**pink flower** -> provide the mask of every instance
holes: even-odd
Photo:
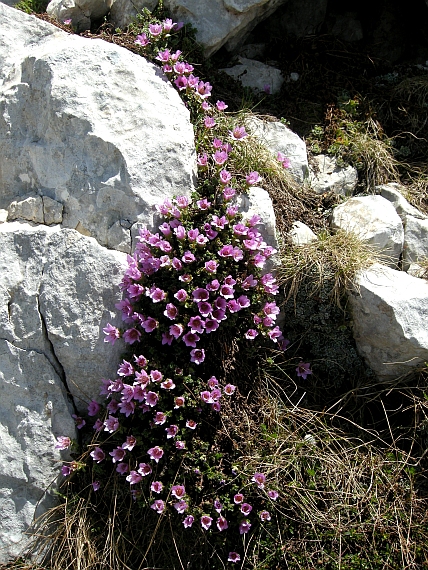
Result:
[[[176,440],[175,445],[178,450],[182,450],[185,449],[185,442],[181,441],[177,441]]]
[[[175,388],[176,386],[173,381],[172,379],[166,379],[165,381],[161,383],[161,388],[165,389],[166,390],[171,390]]]
[[[199,336],[193,333],[190,332],[185,334],[182,338],[182,339],[186,346],[196,348],[196,343],[200,340]]]
[[[162,482],[158,481],[153,481],[150,488],[151,490],[152,491],[158,494],[162,491],[163,487],[163,486]]]
[[[151,407],[153,407],[157,405],[158,399],[159,397],[157,393],[150,391],[145,395],[145,403]]]
[[[184,396],[179,396],[175,398],[175,404],[174,409],[177,409],[185,405],[185,400]]]
[[[120,462],[125,458],[126,452],[122,447],[118,447],[111,452],[109,452],[109,455],[113,457],[112,458],[113,463]]]
[[[202,334],[204,331],[204,322],[200,316],[194,316],[196,317],[191,317],[188,324],[188,327],[190,327],[192,333],[198,333]]]
[[[210,273],[216,273],[218,266],[218,262],[217,262],[214,260],[210,260],[206,262],[205,263],[205,270]]]
[[[252,525],[251,524],[248,520],[245,520],[241,522],[239,526],[239,531],[241,535],[244,534],[248,533]]]
[[[198,155],[197,162],[197,164],[201,167],[206,167],[208,163],[208,157],[206,153],[202,154],[204,155]]]
[[[183,520],[183,524],[185,528],[187,528],[191,527],[194,521],[194,517],[192,515],[189,515]]]
[[[241,504],[244,499],[244,498],[243,494],[239,493],[238,493],[234,495],[234,503],[237,504]]]
[[[104,422],[104,431],[106,431],[110,433],[112,433],[118,429],[119,427],[119,422],[117,418],[112,416],[109,416]]]
[[[244,334],[245,338],[249,340],[253,340],[258,336],[258,332],[254,329],[250,329]]]
[[[128,472],[129,468],[128,464],[124,463],[118,463],[117,467],[116,468],[116,472],[117,472],[122,475],[126,474]]]
[[[235,194],[235,190],[233,188],[229,187],[225,187],[223,191],[223,196],[225,200],[226,201],[230,200]]]
[[[146,333],[150,333],[154,331],[158,326],[159,325],[158,321],[157,321],[151,317],[149,317],[142,323],[142,327],[143,327]]]
[[[126,441],[122,444],[122,448],[131,451],[135,446],[137,441],[135,437],[131,435],[132,436],[127,436]]]
[[[166,428],[167,435],[167,439],[169,439],[175,437],[178,432],[178,426],[176,425],[170,425],[170,426]]]
[[[195,261],[196,258],[195,257],[190,251],[186,251],[183,256],[182,259],[183,262],[187,264],[189,264]]]
[[[229,135],[235,140],[237,141],[241,140],[247,136],[248,136],[248,132],[247,134],[244,127],[238,127],[238,126],[233,129],[233,131],[229,131]]]
[[[296,368],[297,376],[301,377],[305,380],[306,379],[308,375],[312,374],[312,372],[310,369],[310,363],[308,363],[300,362]]]
[[[200,393],[200,395],[201,399],[204,403],[209,404],[213,403],[212,396],[211,398],[211,393],[208,391],[204,391]]]
[[[263,473],[257,472],[253,475],[252,481],[255,481],[259,488],[263,489],[266,481],[266,477]]]
[[[214,118],[207,116],[204,120],[204,124],[206,128],[211,128],[215,126],[216,124],[216,122]]]
[[[188,506],[188,504],[183,500],[181,500],[179,501],[173,505],[177,512],[181,514],[185,512],[187,510]]]
[[[166,310],[164,311],[164,315],[171,320],[175,320],[176,319],[178,315],[178,310],[176,306],[171,303],[168,303],[166,306]]]
[[[195,302],[206,301],[209,299],[209,293],[206,289],[202,288],[196,288],[192,293],[193,299]]]
[[[185,487],[182,485],[176,485],[171,487],[171,495],[177,498],[178,499],[180,499],[185,496],[186,492],[185,491]]]
[[[147,452],[149,455],[151,457],[149,458],[155,460],[157,464],[162,457],[163,457],[164,453],[163,449],[158,446],[149,449]]]
[[[248,175],[246,177],[246,181],[249,186],[254,185],[262,181],[262,179],[257,171],[253,171]]]
[[[214,138],[212,143],[215,149],[221,149],[223,147],[223,143],[220,139],[216,138]]]
[[[160,514],[164,511],[165,507],[165,502],[159,499],[155,501],[154,502],[151,506],[151,508]]]
[[[266,522],[264,521],[269,521],[271,520],[271,516],[269,512],[267,511],[263,511],[260,513],[260,517],[261,521]]]
[[[194,430],[196,428],[197,424],[194,420],[187,420],[186,423],[186,427],[187,427]]]
[[[209,97],[211,93],[212,87],[208,82],[204,83],[202,80],[198,85],[197,90],[197,92],[201,98],[205,98]]]
[[[163,30],[163,28],[161,24],[149,24],[149,29],[150,33],[154,36],[157,36],[161,34]]]
[[[154,419],[154,423],[157,425],[163,425],[166,421],[167,417],[165,413],[161,412],[157,412]]]
[[[147,476],[151,474],[152,473],[152,469],[150,465],[146,463],[141,463],[139,464],[138,473],[142,476]]]
[[[142,477],[137,471],[133,470],[132,470],[128,476],[126,478],[127,481],[132,485],[139,483],[142,479]]]
[[[202,302],[198,303],[198,309],[200,313],[203,317],[208,317],[212,311],[212,307],[210,303],[205,302]]]
[[[228,523],[226,519],[224,517],[220,516],[217,520],[216,523],[218,530],[221,531],[226,530],[228,527]]]
[[[225,185],[227,185],[230,181],[232,177],[231,173],[226,170],[222,170],[219,175],[220,179],[220,182]]]
[[[237,387],[231,384],[227,384],[224,388],[224,393],[227,395],[231,395],[235,392],[236,388]]]
[[[196,202],[199,209],[203,210],[207,210],[211,205],[210,201],[209,203],[207,199],[208,198],[201,198],[203,199],[199,200]]]
[[[227,106],[223,101],[219,101],[219,99],[216,103],[216,106],[219,111],[222,111],[228,108],[228,104]]]
[[[219,513],[220,513],[223,507],[221,503],[216,499],[213,504],[214,508],[218,514]]]
[[[120,332],[118,328],[113,326],[112,326],[109,322],[105,328],[103,328],[103,331],[106,335],[105,339],[104,337],[104,342],[109,342],[113,345],[115,344],[116,340],[120,338]]]
[[[239,554],[235,552],[229,552],[228,559],[229,562],[236,563],[240,561],[241,559]]]
[[[59,436],[57,439],[57,444],[55,445],[55,449],[64,450],[69,448],[71,444],[71,440],[69,437],[63,436]]]
[[[183,289],[181,289],[174,294],[174,297],[180,302],[184,302],[187,298],[188,297],[187,292]]]
[[[240,509],[242,513],[246,516],[248,516],[252,510],[252,506],[250,504],[246,503],[242,503]]]
[[[151,43],[150,42],[147,37],[145,33],[141,33],[143,34],[138,35],[134,43],[142,46],[143,47],[144,47]]]
[[[228,155],[227,152],[217,150],[213,156],[213,159],[216,164],[220,166],[224,164],[228,159]]]
[[[206,515],[203,515],[200,520],[202,528],[205,530],[209,530],[210,527],[212,523],[212,518]]]
[[[105,454],[101,448],[100,447],[96,447],[90,454],[90,455],[93,459],[95,461],[98,463],[99,463],[105,459]]]
[[[162,63],[168,63],[171,54],[169,49],[167,49],[163,51],[159,51],[158,54],[155,59],[161,62]]]
[[[190,353],[191,357],[190,361],[193,362],[198,365],[205,361],[205,353],[204,349],[192,349]]]

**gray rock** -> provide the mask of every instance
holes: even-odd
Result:
[[[299,221],[295,221],[289,234],[292,244],[298,246],[305,245],[317,241],[317,237],[315,233],[305,224]]]
[[[407,215],[409,215],[415,218],[422,219],[428,219],[428,217],[408,202],[403,195],[404,189],[399,183],[387,183],[389,184],[380,185],[375,187],[375,191],[383,197],[392,203],[395,209],[402,220],[405,223]]]
[[[46,9],[47,13],[61,22],[71,19],[71,24],[76,31],[80,33],[91,28],[91,21],[97,20],[104,17],[110,10],[112,0],[51,0]]]
[[[258,59],[263,57],[266,49],[266,44],[262,43],[255,44],[247,44],[243,46],[240,50],[239,55],[242,57],[249,59]]]
[[[353,332],[359,352],[381,380],[404,375],[428,360],[428,283],[423,280],[378,264],[359,274],[356,283],[359,293],[349,296],[353,317]]]
[[[342,204],[334,208],[331,220],[331,226],[333,230],[341,229],[355,233],[363,240],[379,249],[383,255],[387,256],[386,263],[394,267],[398,261],[403,249],[404,235],[403,227],[400,218],[391,203],[380,196],[364,196],[351,198]]]
[[[288,37],[294,39],[303,37],[309,35],[315,34],[323,23],[326,15],[327,10],[328,0],[314,0],[302,2],[301,0],[289,0],[284,6],[280,8],[265,22],[264,27],[265,33],[271,32],[272,36],[281,37]]]
[[[229,68],[225,68],[221,70],[235,79],[240,81],[244,87],[249,87],[258,92],[265,92],[268,94],[275,94],[279,92],[284,81],[280,70],[276,68],[258,61],[240,57],[238,65]]]
[[[7,220],[8,215],[8,211],[4,209],[0,209],[0,224],[3,223],[5,223]]]
[[[272,201],[267,191],[262,188],[253,186],[248,189],[246,193],[239,194],[233,202],[239,206],[239,212],[241,212],[246,220],[254,215],[260,215],[260,225],[258,228],[263,237],[264,241],[269,245],[278,248],[278,241],[276,229],[276,221]]]
[[[11,221],[19,219],[30,221],[39,224],[44,224],[43,201],[40,196],[30,196],[25,199],[11,202],[8,209],[8,220]]]
[[[104,342],[103,328],[109,322],[121,327],[121,322],[114,305],[120,298],[118,287],[126,261],[126,254],[104,248],[92,238],[88,238],[73,230],[62,229],[58,226],[39,226],[33,227],[28,224],[13,222],[0,225],[0,337],[22,350],[32,350],[46,355],[57,373],[66,383],[77,407],[81,411],[86,410],[86,403],[98,395],[100,379],[115,374],[120,354],[123,349],[119,340],[113,348]]]
[[[53,200],[47,196],[43,196],[43,206],[44,224],[49,225],[60,224],[62,221],[63,205],[59,202]]]
[[[343,14],[336,14],[332,15],[333,21],[331,27],[331,34],[339,38],[344,41],[350,42],[354,42],[362,40],[364,35],[361,22],[358,17],[357,13],[353,12],[347,12]]]
[[[31,194],[46,196],[63,204],[62,226],[93,236],[102,245],[113,244],[110,229],[118,221],[125,219],[133,223],[140,221],[150,226],[155,210],[153,206],[172,194],[189,194],[194,186],[196,163],[193,134],[188,112],[177,93],[160,70],[142,58],[114,44],[67,34],[48,24],[0,3],[0,103],[2,110],[0,125],[1,166],[0,173],[0,208],[7,209],[11,203]]]
[[[52,492],[49,488],[59,475],[58,464],[61,458],[69,460],[67,453],[55,449],[56,437],[61,436],[76,437],[74,422],[71,417],[72,409],[68,401],[64,385],[46,354],[37,350],[23,349],[1,337],[0,344],[0,508],[1,515],[0,528],[0,561],[5,562],[12,556],[17,556],[27,543],[29,537],[24,534],[35,517],[43,513],[56,502]]]
[[[110,20],[115,28],[126,29],[129,24],[135,19],[136,15],[146,8],[152,12],[158,3],[158,0],[113,0],[112,2],[110,14]]]
[[[322,194],[326,192],[333,192],[340,195],[346,196],[351,195],[357,184],[358,180],[358,174],[356,169],[349,165],[345,167],[338,166],[336,158],[325,155],[318,155],[313,157],[316,169],[311,169],[309,179],[311,187],[317,194]]]
[[[421,219],[408,215],[407,215],[405,224],[404,235],[403,266],[403,268],[406,272],[412,263],[417,262],[422,259],[428,259],[428,219]]]
[[[280,122],[267,122],[253,116],[246,124],[250,133],[254,135],[272,152],[275,158],[279,150],[289,158],[291,164],[290,171],[293,176],[298,182],[302,182],[308,174],[308,162],[305,142],[285,125]]]

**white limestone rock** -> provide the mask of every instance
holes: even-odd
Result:
[[[279,92],[284,81],[280,70],[274,67],[255,60],[239,57],[239,63],[232,67],[221,69],[228,75],[241,82],[244,87],[249,87],[258,92],[265,92],[268,94],[275,94]]]
[[[375,187],[375,191],[383,197],[392,203],[395,209],[402,220],[405,223],[407,215],[420,219],[428,219],[428,217],[408,202],[403,195],[404,189],[399,183],[387,183],[389,184],[380,185]]]
[[[428,219],[421,219],[408,215],[406,218],[404,234],[403,268],[406,271],[412,263],[417,263],[419,260],[428,258]]]
[[[55,18],[60,22],[63,22],[70,19],[72,27],[79,33],[90,29],[92,21],[98,20],[106,15],[111,8],[112,0],[51,0],[46,9],[47,13]]]
[[[336,158],[326,155],[317,155],[312,158],[315,164],[315,168],[310,170],[310,175],[309,179],[311,188],[318,194],[322,194],[326,192],[333,192],[339,195],[347,196],[351,195],[357,184],[358,180],[358,174],[356,169],[349,165],[345,167],[338,166]]]
[[[5,223],[7,221],[8,215],[8,211],[4,209],[0,209],[0,224]]]
[[[239,211],[244,217],[244,219],[248,219],[255,215],[260,215],[260,220],[258,229],[262,235],[265,242],[274,248],[278,248],[278,241],[276,229],[276,222],[273,204],[268,192],[261,187],[252,186],[244,193],[238,194],[233,202],[238,205]]]
[[[275,157],[279,151],[286,155],[290,161],[290,172],[297,182],[302,182],[308,176],[308,162],[305,142],[285,125],[280,122],[270,122],[264,121],[256,117],[251,117],[246,123],[249,132],[260,140],[272,153]]]
[[[188,112],[177,93],[160,70],[142,58],[116,45],[68,34],[31,16],[0,4],[0,105],[2,109],[0,120],[0,208],[7,209],[11,203],[29,195],[47,196],[63,205],[62,226],[94,237],[102,245],[121,246],[123,236],[119,236],[119,242],[113,242],[110,229],[117,221],[126,220],[131,224],[138,222],[151,226],[156,203],[174,194],[189,194],[194,188],[196,165],[193,131]]]
[[[341,229],[355,233],[363,240],[379,249],[383,255],[387,256],[386,264],[395,267],[403,250],[404,232],[400,218],[390,202],[380,196],[363,196],[352,198],[334,208],[331,219],[331,226],[333,230]]]
[[[318,239],[315,233],[305,224],[299,221],[295,221],[289,234],[292,244],[298,246],[306,245],[315,241]]]
[[[88,238],[73,230],[62,229],[58,226],[31,226],[25,223],[13,222],[0,225],[0,337],[22,350],[33,350],[48,355],[59,376],[63,376],[78,409],[83,412],[91,398],[97,397],[101,378],[115,374],[123,344],[120,340],[113,347],[105,342],[102,329],[109,322],[121,327],[115,304],[120,298],[119,284],[126,262],[126,254],[104,248],[92,238]]]
[[[377,264],[357,276],[356,286],[360,292],[349,296],[353,317],[353,333],[359,352],[381,380],[404,375],[428,360],[428,282],[382,265]]]
[[[206,55],[210,56],[224,46],[228,51],[233,52],[243,43],[248,35],[256,25],[269,16],[281,5],[287,2],[287,0],[211,0],[205,3],[198,0],[165,0],[164,4],[174,16],[174,22],[179,20],[192,23],[197,29],[197,40],[204,46]]]
[[[158,0],[112,0],[110,15],[110,20],[115,28],[126,29],[129,24],[134,20],[138,13],[141,13],[144,8],[146,8],[152,12],[158,3]]]

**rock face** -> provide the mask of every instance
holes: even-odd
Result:
[[[244,87],[249,87],[258,92],[264,92],[268,94],[275,94],[279,92],[284,80],[279,69],[255,60],[248,59],[240,56],[238,65],[228,68],[223,69],[222,71],[241,82]]]
[[[112,0],[51,0],[47,8],[47,14],[55,17],[58,21],[63,22],[69,19],[72,20],[72,26],[79,33],[90,29],[91,25],[91,21],[94,21],[104,17],[110,10]]]
[[[3,110],[0,119],[0,145],[2,153],[2,167],[0,171],[0,208],[8,209],[13,201],[18,202],[29,195],[49,198],[63,205],[62,226],[78,230],[85,235],[95,237],[100,244],[130,252],[131,242],[131,226],[137,222],[151,225],[155,204],[171,193],[188,194],[193,188],[195,168],[193,132],[188,113],[176,92],[159,69],[127,50],[99,40],[89,40],[68,34],[32,17],[0,4],[0,18],[2,29],[0,40],[0,104]]]
[[[359,351],[380,379],[394,378],[407,373],[416,366],[428,361],[428,282],[381,265],[377,264],[359,275],[357,282],[359,293],[350,296],[354,325],[354,336]]]
[[[338,166],[336,158],[325,155],[318,155],[313,157],[316,169],[311,170],[309,179],[311,187],[317,194],[322,194],[326,192],[333,192],[340,195],[346,196],[351,195],[358,181],[358,174],[356,169],[349,165],[343,168]]]
[[[336,207],[333,211],[331,222],[332,230],[341,229],[354,232],[362,239],[380,250],[387,257],[386,261],[388,265],[396,266],[403,249],[404,233],[402,223],[392,204],[380,196],[364,196],[351,198],[344,203]]]

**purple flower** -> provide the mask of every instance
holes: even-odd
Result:
[[[225,185],[227,185],[230,181],[232,177],[231,173],[226,170],[222,170],[219,175],[220,179],[220,182]]]
[[[151,474],[152,473],[152,469],[150,465],[146,463],[141,463],[139,464],[138,473],[142,476],[147,476]]]
[[[168,390],[171,390],[175,388],[176,386],[173,381],[172,379],[166,379],[165,381],[161,383],[161,388]]]
[[[312,372],[310,369],[310,363],[308,363],[300,362],[297,367],[296,370],[297,376],[301,377],[305,380],[306,379],[308,375],[312,374]]]
[[[177,339],[180,337],[184,330],[184,326],[181,324],[173,324],[175,325],[171,325],[169,329],[169,333],[173,338]]]
[[[180,302],[184,302],[187,298],[188,297],[187,292],[183,289],[181,289],[174,294],[174,297]]]
[[[175,443],[175,447],[180,450],[186,449],[185,448],[185,442],[181,441],[176,441]]]
[[[252,510],[252,506],[250,504],[246,503],[242,503],[240,509],[242,513],[246,516],[248,516]]]
[[[126,454],[126,451],[121,447],[117,447],[117,448],[112,451],[113,452],[109,452],[109,455],[112,456],[113,463],[119,462],[123,460]]]
[[[158,494],[162,491],[163,487],[163,486],[162,482],[158,481],[153,481],[150,488],[151,490],[152,491]]]
[[[215,149],[221,149],[223,147],[223,143],[220,139],[216,138],[214,138],[212,143]]]
[[[101,448],[100,447],[96,447],[90,454],[90,455],[93,459],[95,461],[98,463],[99,463],[105,459],[105,454]]]
[[[198,155],[197,162],[197,164],[201,167],[206,167],[208,163],[208,157],[206,153],[202,154],[204,155]]]
[[[180,91],[186,88],[188,83],[188,81],[187,77],[183,75],[179,75],[174,81],[174,83],[176,86]]]
[[[198,309],[200,313],[203,317],[208,317],[212,311],[212,307],[210,303],[206,302],[202,302],[198,303]]]
[[[110,433],[112,433],[118,429],[119,427],[119,422],[117,418],[113,416],[109,416],[104,422],[104,431],[106,431]]]
[[[200,520],[202,528],[207,531],[210,527],[212,523],[212,518],[206,515],[203,515]]]
[[[182,338],[183,341],[187,347],[191,347],[196,348],[196,343],[200,340],[199,336],[191,332],[187,332]]]
[[[212,332],[213,332],[219,328],[219,323],[216,319],[207,318],[204,324],[205,328],[205,332],[208,334]]]
[[[131,471],[126,479],[129,483],[131,485],[135,485],[141,481],[142,480],[142,476],[136,471]]]
[[[176,425],[170,425],[170,426],[166,428],[167,435],[167,439],[169,439],[175,437],[178,432],[178,426]]]
[[[216,273],[218,267],[218,263],[214,260],[210,260],[206,262],[205,263],[205,270],[210,273]]]
[[[277,342],[277,339],[282,337],[282,333],[279,327],[277,325],[275,328],[268,332],[268,336],[272,341]],[[312,371],[308,370],[305,371],[307,372],[303,372],[303,374],[298,374],[298,376],[303,376],[304,373],[305,374],[304,378],[305,380],[307,375],[312,373]],[[308,367],[311,365],[308,363],[304,364],[303,362],[304,365],[304,369],[306,369],[306,365]],[[301,370],[300,367],[300,363],[299,365],[296,369],[296,371]]]
[[[206,289],[209,291],[216,291],[219,289],[220,285],[219,281],[216,279],[214,280],[213,280],[208,284],[206,285]],[[221,307],[216,307],[219,308]]]
[[[202,199],[197,201],[197,205],[199,209],[203,210],[207,210],[211,205],[210,201],[209,203],[207,199],[208,198],[202,198]]]
[[[257,171],[253,171],[248,175],[246,177],[246,181],[249,186],[254,185],[262,181],[262,179]]]
[[[219,111],[222,111],[228,108],[228,104],[227,106],[223,101],[219,101],[219,99],[216,103],[216,106]]]
[[[141,334],[137,329],[133,328],[126,330],[123,335],[123,338],[126,343],[131,344],[140,340]]]
[[[95,492],[99,490],[101,485],[100,486],[100,482],[96,480],[92,482],[92,486],[94,491]]]
[[[138,35],[134,43],[142,46],[143,47],[144,47],[151,43],[150,42],[147,37],[145,33],[141,33],[143,34]]]
[[[200,316],[194,316],[196,317],[191,317],[188,324],[188,327],[190,327],[192,333],[198,333],[202,334],[204,331],[204,322]]]
[[[219,500],[215,499],[213,504],[214,508],[218,514],[219,513],[220,513],[223,507]]]
[[[122,475],[126,474],[129,470],[129,468],[128,464],[124,463],[118,463],[118,465],[116,467],[116,472],[117,472]]]
[[[240,561],[241,560],[240,555],[236,552],[229,552],[228,559],[229,562],[236,563]]]
[[[126,437],[126,441],[122,444],[122,448],[131,451],[135,446],[137,441],[135,437],[131,435]]]
[[[214,162],[219,166],[223,165],[228,159],[228,155],[227,152],[217,150],[213,156],[212,154]]]
[[[269,512],[267,511],[263,511],[260,513],[260,517],[261,521],[266,522],[264,521],[269,521],[271,520],[271,516]]]
[[[229,131],[229,135],[235,140],[237,141],[241,140],[247,136],[248,136],[248,132],[247,134],[244,127],[238,127],[238,126],[233,129],[233,131]]]
[[[158,446],[149,449],[147,452],[149,455],[151,457],[149,458],[155,460],[157,464],[159,461],[163,456],[164,452],[162,448]]]
[[[227,395],[231,395],[235,392],[236,388],[237,387],[231,384],[227,384],[224,388],[224,393]]]
[[[194,517],[192,515],[189,515],[183,520],[183,524],[185,528],[187,528],[191,527],[194,521]]]
[[[185,512],[187,510],[188,506],[188,504],[183,500],[181,500],[179,501],[173,505],[177,512],[181,514]]]
[[[209,404],[213,403],[213,400],[209,391],[204,391],[200,393],[201,400],[205,403]]]
[[[160,514],[164,511],[165,507],[165,504],[163,500],[157,499],[159,500],[154,501],[154,502],[151,506],[151,508]]]
[[[266,477],[263,473],[257,472],[253,475],[252,481],[255,481],[259,488],[263,489],[266,481]]]
[[[196,288],[192,293],[193,298],[194,302],[208,301],[209,297],[209,293],[206,289],[202,288]]]
[[[166,421],[167,417],[165,413],[161,412],[157,412],[154,419],[154,423],[157,425],[163,425]]]
[[[227,201],[231,199],[235,194],[235,190],[233,188],[229,187],[225,187],[223,191],[223,196],[225,201]]]
[[[55,445],[55,449],[64,450],[69,448],[71,444],[71,440],[69,437],[63,436],[59,436],[57,439],[57,444]]]
[[[214,118],[207,116],[204,120],[204,124],[206,128],[211,128],[215,126],[216,124],[216,122]]]
[[[182,259],[183,262],[187,264],[189,264],[195,261],[196,258],[195,257],[190,251],[186,251],[183,256]]]
[[[229,244],[230,245],[225,245],[218,251],[218,255],[223,258],[232,256],[233,254],[233,246]]]
[[[220,516],[217,520],[216,523],[218,530],[221,531],[226,530],[228,527],[228,523],[226,519],[224,517]]]
[[[109,342],[113,345],[114,345],[117,339],[120,338],[120,333],[119,329],[113,326],[112,326],[109,322],[105,328],[103,328],[103,331],[106,335],[105,339],[104,337],[104,342]]]
[[[234,495],[234,503],[237,504],[243,503],[242,502],[244,498],[243,494],[239,493],[238,493]]]
[[[158,321],[157,321],[151,317],[148,317],[144,322],[142,325],[146,333],[150,333],[154,331],[158,326],[159,325]]]
[[[205,98],[209,97],[211,93],[212,87],[208,82],[205,83],[202,81],[198,83],[197,92],[201,98]]]
[[[204,349],[192,349],[190,353],[191,357],[190,361],[193,362],[198,365],[205,361],[205,353]]]
[[[175,320],[176,319],[178,315],[178,310],[176,306],[171,303],[168,303],[166,306],[166,310],[164,311],[164,315],[171,320]]]
[[[156,406],[159,397],[157,393],[150,391],[145,395],[145,400],[146,404],[152,407]]]
[[[223,284],[220,288],[220,295],[226,299],[232,299],[234,296],[234,291],[233,287]]]
[[[149,24],[149,29],[150,33],[154,36],[157,36],[161,34],[163,30],[163,28],[161,24]]]
[[[168,63],[171,54],[169,49],[167,49],[163,51],[159,51],[158,54],[155,59],[161,62],[162,63]]]
[[[197,424],[195,421],[190,419],[186,421],[186,427],[187,427],[194,430],[196,428]]]
[[[177,498],[178,499],[180,499],[185,496],[186,493],[185,488],[183,485],[176,485],[171,487],[171,495]]]
[[[242,520],[239,526],[239,531],[241,535],[244,534],[248,533],[252,525],[251,524],[248,520]]]

